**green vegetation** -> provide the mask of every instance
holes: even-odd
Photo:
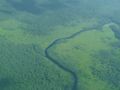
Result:
[[[3,90],[35,90],[43,88],[43,90],[50,89],[50,90],[55,89],[53,90],[59,89],[57,90],[62,89],[66,87],[70,88],[71,84],[71,76],[67,73],[60,69],[56,66],[53,64],[42,55],[41,54],[42,50],[37,46],[36,45],[32,45],[28,44],[28,45],[23,44],[15,45],[15,44],[1,38],[0,47],[2,47],[0,50],[1,51],[0,58],[1,58],[0,65],[0,89]],[[59,83],[56,83],[57,82]]]
[[[106,1],[102,0],[94,0],[90,2],[89,0],[35,0],[1,0],[0,3],[0,90],[120,90],[120,43],[120,25],[119,18],[120,20],[119,6],[118,8],[120,2],[116,0]]]
[[[77,73],[79,80],[79,84],[78,86],[79,90],[81,89],[86,90],[119,90],[119,79],[120,75],[119,68],[120,60],[119,62],[120,56],[119,58],[120,51],[119,46],[116,50],[115,47],[112,45],[119,43],[119,40],[115,38],[115,36],[110,27],[108,26],[112,24],[108,24],[108,25],[103,26],[103,28],[100,32],[100,30],[92,30],[84,32],[74,38],[66,40],[64,43],[62,42],[58,44],[51,48],[51,54],[56,60],[59,59],[59,62],[65,65],[70,68]]]

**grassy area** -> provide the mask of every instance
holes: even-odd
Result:
[[[110,24],[106,25],[102,27],[104,28],[101,30],[93,30],[84,32],[74,38],[65,41],[55,45],[51,48],[51,55],[57,60],[59,60],[59,62],[65,65],[71,69],[72,70],[76,72],[79,78],[79,83],[78,88],[84,90],[119,90],[119,77],[120,79],[119,67],[118,65],[120,64],[119,55],[120,51],[119,47],[115,47],[118,49],[115,49],[114,45],[117,43],[119,43],[119,40],[117,39],[109,26]]]

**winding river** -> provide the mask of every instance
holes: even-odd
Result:
[[[100,25],[99,25],[89,28],[87,28],[83,30],[77,31],[79,32],[74,33],[71,35],[63,38],[59,38],[55,40],[50,44],[49,45],[45,50],[45,56],[51,61],[55,64],[60,68],[67,72],[71,75],[72,75],[74,82],[73,80],[73,85],[71,89],[72,90],[78,90],[77,86],[78,88],[77,84],[78,86],[78,79],[77,75],[75,71],[69,68],[62,64],[52,57],[49,53],[50,53],[49,50],[50,48],[57,44],[57,42],[61,41],[59,40],[64,40],[71,39],[79,35],[84,32],[95,30],[100,29],[99,27],[102,27],[104,24]]]

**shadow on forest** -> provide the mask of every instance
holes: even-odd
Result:
[[[62,3],[58,1],[51,2],[47,3],[43,3],[39,5],[37,4],[35,0],[22,0],[21,2],[17,2],[13,0],[7,0],[7,2],[11,4],[13,8],[14,8],[19,11],[24,11],[34,14],[41,14],[46,11],[49,10],[57,10],[62,8],[66,6]]]

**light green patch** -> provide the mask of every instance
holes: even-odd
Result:
[[[79,88],[85,88],[82,90],[112,90],[115,86],[111,84],[108,84],[107,82],[100,79],[96,76],[93,75],[91,66],[95,67],[94,66],[93,62],[94,56],[92,55],[102,50],[106,51],[110,50],[108,51],[112,50],[112,48],[111,44],[119,41],[115,38],[113,31],[108,26],[112,24],[106,24],[103,28],[102,30],[94,30],[86,31],[75,37],[76,38],[71,38],[70,40],[66,40],[64,43],[62,42],[53,46],[50,51],[51,51],[51,55],[57,60],[59,60],[59,62],[76,71],[77,74],[80,81],[78,82],[81,84],[77,86],[82,86]],[[100,68],[98,67],[97,67],[95,68]],[[118,88],[114,89],[117,90],[117,89]]]
[[[94,19],[88,22],[89,23],[85,23],[79,24],[79,23],[73,26],[67,25],[69,26],[56,26],[53,31],[53,32],[48,35],[35,35],[28,33],[24,30],[23,30],[19,27],[18,23],[15,22],[17,21],[12,20],[4,21],[1,23],[4,24],[4,23],[8,25],[11,23],[14,23],[12,24],[17,23],[16,24],[14,28],[16,29],[14,30],[5,30],[1,28],[0,31],[0,35],[13,42],[16,44],[39,44],[42,48],[46,48],[51,42],[57,38],[60,38],[71,35],[73,33],[81,30],[85,27],[87,26],[89,27],[97,23]],[[93,24],[90,23],[92,22]]]

